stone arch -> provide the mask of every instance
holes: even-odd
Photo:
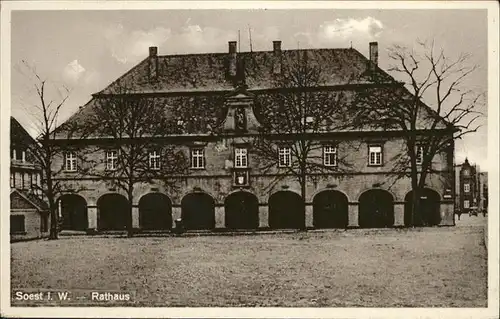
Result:
[[[60,216],[62,217],[61,224],[61,230],[72,230],[83,231],[88,229],[88,223],[87,202],[84,197],[78,194],[64,194],[58,198],[57,203],[58,207],[60,207]]]
[[[269,211],[269,227],[275,229],[300,229],[305,227],[305,207],[303,199],[295,192],[287,190],[285,191],[279,191],[274,193],[270,196],[268,201]]]
[[[313,199],[313,226],[316,228],[347,228],[348,222],[348,198],[344,193],[336,190],[328,189],[316,193]]]
[[[231,192],[225,199],[224,203],[225,213],[225,227],[229,229],[256,229],[259,225],[259,207],[258,198],[251,192],[241,190],[239,191]]]
[[[352,202],[351,201],[350,197],[351,198],[346,192],[336,188],[321,188],[312,193],[311,197],[310,198],[310,202],[312,202],[314,201],[314,197],[320,193],[324,192],[325,191],[334,191],[338,192],[342,194],[347,198],[348,202]]]
[[[188,230],[215,229],[215,201],[213,197],[204,192],[191,192],[182,197],[181,204],[181,218],[182,218],[184,227]]]
[[[138,204],[139,212],[139,225],[141,229],[150,230],[170,230],[172,227],[172,203],[170,199],[167,195],[156,192],[143,195],[140,199]]]
[[[404,220],[405,226],[434,226],[438,225],[441,221],[440,207],[441,197],[439,193],[435,190],[431,188],[425,187],[421,196],[420,201],[420,214],[416,214],[414,217],[415,219],[412,224],[412,196],[413,192],[412,190],[407,193],[405,197],[404,216]]]
[[[390,192],[380,189],[371,189],[362,193],[359,198],[359,228],[377,228],[392,227],[394,224],[394,197]]]
[[[97,201],[97,226],[98,230],[125,230],[130,223],[131,225],[131,209],[128,201],[123,195],[116,193],[109,193],[101,196]]]
[[[359,192],[357,192],[357,196],[355,197],[358,199],[358,203],[359,201],[361,196],[366,192],[372,190],[380,190],[384,191],[388,193],[392,196],[394,202],[399,200],[398,197],[392,190],[388,189],[384,189],[380,187],[364,187],[366,188],[361,188]]]

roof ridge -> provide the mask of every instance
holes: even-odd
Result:
[[[170,57],[183,57],[192,56],[215,55],[225,55],[230,54],[227,52],[207,52],[203,53],[186,53],[166,54],[158,55],[159,58]],[[354,48],[305,48],[301,49],[282,49],[281,52],[307,51],[322,51],[347,50],[351,50]],[[260,50],[256,51],[250,51],[236,52],[239,54],[266,53],[270,53],[275,52],[272,50]]]

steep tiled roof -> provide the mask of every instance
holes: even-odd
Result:
[[[11,198],[16,195],[23,199],[25,203],[26,203],[30,206],[39,211],[44,211],[48,210],[48,206],[46,202],[41,199],[37,196],[31,193],[29,193],[25,191],[17,189],[12,189],[10,194]],[[14,207],[20,203],[14,201],[15,203],[11,202],[11,208],[21,208],[19,207]]]
[[[158,76],[156,80],[150,80],[149,74],[150,58],[145,59],[116,81],[99,93],[115,93],[118,88],[125,87],[132,92],[141,93],[165,93],[221,91],[234,89],[234,84],[228,75],[229,53],[212,53],[210,54],[195,54],[158,56]],[[285,70],[286,64],[293,63],[293,60],[306,58],[309,63],[322,66],[323,75],[323,85],[330,86],[352,83],[371,83],[368,71],[368,60],[355,49],[320,49],[286,50],[281,51],[281,59]],[[246,52],[238,53],[238,61],[244,65],[245,81],[249,91],[273,88],[273,66],[275,62],[275,53],[271,51],[261,51],[259,52]],[[376,74],[388,81],[392,81],[391,77],[377,67]]]
[[[280,77],[286,77],[288,70],[294,70],[293,64],[299,62],[314,66],[319,66],[321,70],[316,87],[340,87],[344,90],[351,90],[346,85],[397,83],[394,79],[353,48],[343,48],[341,49],[316,49],[243,52],[235,54],[223,53],[192,54],[160,56],[152,55],[145,59],[97,94],[101,95],[122,93],[125,87],[126,93],[147,94],[155,94],[164,107],[166,118],[174,123],[181,120],[189,126],[183,133],[198,134],[208,133],[222,123],[226,110],[223,96],[231,92],[243,81],[248,91],[258,95],[267,94],[268,90],[280,87]],[[93,98],[59,128],[59,138],[71,138],[67,133],[74,124],[83,125],[92,118],[96,97]],[[157,60],[157,69],[156,76],[151,76],[151,67],[155,65]],[[231,65],[236,69],[236,76],[230,74]],[[266,114],[257,108],[256,113]],[[279,71],[275,69],[279,64]]]
[[[33,138],[30,135],[24,128],[15,118],[11,116],[10,127],[11,135],[10,133],[11,139],[11,143],[14,144],[26,145],[27,144],[34,144],[35,142]]]

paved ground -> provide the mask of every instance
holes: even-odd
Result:
[[[459,221],[457,215],[455,215],[455,220],[456,226],[484,226],[487,224],[487,220],[488,220],[487,216],[485,217],[481,214],[477,216],[470,216],[467,214],[462,214]]]
[[[374,307],[483,307],[487,305],[487,272],[486,253],[483,243],[483,227],[471,225],[484,218],[480,217],[467,219],[463,217],[459,227],[452,227],[400,230],[363,230],[316,232],[251,236],[221,236],[145,238],[114,238],[68,237],[55,241],[32,241],[12,244],[12,287],[31,287],[42,288],[135,290],[137,298],[136,306],[320,306],[347,307],[365,306]]]

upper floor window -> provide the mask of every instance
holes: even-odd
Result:
[[[291,148],[289,147],[279,147],[278,150],[278,166],[281,167],[287,167],[291,166]]]
[[[417,165],[421,165],[423,162],[423,146],[419,145],[417,145],[416,148],[416,163]]]
[[[64,164],[65,162],[64,167],[67,172],[68,171],[72,172],[77,171],[77,162],[76,153],[72,151],[68,151],[64,153],[64,159],[65,157]]]
[[[156,150],[155,150],[149,153],[149,168],[153,169],[154,170],[159,170],[160,168],[160,153]]]
[[[12,149],[11,154],[11,159],[14,160],[25,162],[26,160],[26,151],[24,150],[16,149]]]
[[[15,180],[14,173],[10,173],[10,187],[14,188],[15,186]]]
[[[382,164],[382,146],[378,145],[372,145],[374,146],[369,146],[369,165],[372,166],[381,166]]]
[[[465,183],[464,186],[464,192],[468,193],[469,191],[470,193],[470,185],[469,183]]]
[[[191,149],[191,168],[196,168],[200,169],[201,168],[205,168],[205,160],[204,149],[200,148],[195,148]]]
[[[333,166],[331,167],[337,166],[337,147],[335,146],[324,146],[323,149],[323,164],[326,166]]]
[[[463,172],[464,177],[465,176],[469,176],[469,170],[465,169]]]
[[[246,168],[248,165],[248,153],[246,148],[236,148],[235,151],[235,167],[240,168]]]
[[[118,163],[118,151],[116,150],[109,150],[107,151],[106,152],[106,170],[110,170],[112,171],[117,169]]]

